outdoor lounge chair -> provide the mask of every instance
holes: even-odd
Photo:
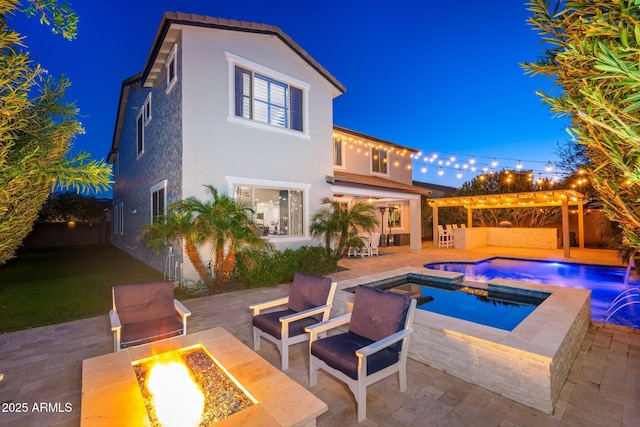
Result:
[[[151,283],[116,285],[112,289],[113,308],[109,312],[111,329],[114,333],[114,350],[119,351],[124,348],[143,344],[179,335],[185,335],[187,330],[187,317],[192,314],[184,305],[174,298],[174,282],[153,282]]]
[[[305,332],[305,327],[327,320],[330,314],[337,283],[326,277],[296,273],[289,296],[250,305],[249,308],[253,310],[253,346],[255,351],[260,350],[260,339],[264,338],[276,345],[281,355],[281,367],[283,371],[288,369],[289,361],[289,346],[295,344],[309,340],[309,334]],[[264,310],[284,305],[288,308],[270,312],[260,313]]]
[[[322,369],[347,384],[356,399],[358,422],[366,419],[366,387],[396,372],[399,374],[399,386],[401,393],[407,390],[406,373],[406,363],[410,333],[417,301],[409,297],[364,286],[357,286],[352,312],[307,328],[310,333],[310,385],[315,386],[317,382],[317,370]],[[328,330],[349,323],[349,331],[319,339]]]

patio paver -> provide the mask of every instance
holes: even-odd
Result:
[[[309,390],[328,404],[329,410],[318,419],[318,426],[567,426],[640,426],[640,401],[637,390],[640,385],[640,330],[592,323],[563,388],[553,415],[548,415],[522,405],[410,359],[408,363],[408,390],[404,394],[398,391],[397,376],[391,376],[368,388],[367,420],[357,423],[354,399],[345,385],[320,371],[317,386]],[[103,316],[0,335],[0,371],[6,376],[0,383],[0,426],[78,426],[80,418],[82,360],[113,352],[113,339],[106,312]],[[407,247],[380,248],[382,257],[342,260],[339,264],[347,269],[331,276],[337,281],[404,266],[420,266],[428,262],[465,260],[474,261],[497,255],[538,259],[564,260],[561,250],[532,250],[508,248],[484,248],[467,251],[451,249],[433,249],[430,242],[426,242],[422,251],[411,253]],[[289,284],[272,287],[241,291],[189,300],[184,303],[193,313],[189,321],[189,333],[222,326],[248,346],[252,345],[249,303],[288,294]],[[288,375],[308,389],[308,364],[307,345],[292,346]],[[591,263],[619,264],[614,251],[571,249],[571,261]],[[264,341],[259,354],[275,366],[279,367],[279,357],[274,345]]]

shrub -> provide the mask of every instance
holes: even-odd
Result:
[[[316,246],[304,246],[296,250],[290,249],[268,253],[259,253],[249,259],[238,259],[234,278],[248,287],[255,287],[268,286],[292,281],[296,272],[321,275],[336,271],[338,258],[333,251],[328,252],[325,248]]]

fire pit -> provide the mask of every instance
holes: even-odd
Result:
[[[222,328],[214,328],[112,353],[83,361],[81,426],[133,425],[146,426],[195,425],[206,426],[213,424],[217,427],[244,425],[279,426],[293,425],[314,426],[316,418],[327,410],[327,406],[308,391],[266,361]],[[152,380],[156,375],[154,366],[158,364],[172,372],[181,372],[182,379],[170,379],[168,388],[162,385],[165,380]],[[184,416],[193,422],[159,420],[163,411]],[[193,416],[187,416],[187,403],[198,402]],[[163,393],[169,393],[168,403],[159,403],[162,398],[157,396],[157,387]],[[179,383],[192,384],[184,390],[172,395]]]
[[[209,426],[252,405],[255,401],[202,346],[192,347],[154,356],[135,362],[133,367],[151,424],[155,427],[187,425]]]

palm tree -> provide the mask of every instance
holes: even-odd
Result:
[[[373,232],[378,224],[378,220],[375,216],[375,211],[373,206],[360,202],[356,203],[349,207],[329,198],[323,198],[321,203],[329,206],[321,207],[313,217],[310,232],[312,236],[324,240],[327,251],[334,249],[339,256],[342,257],[346,255],[350,246],[363,246],[362,239],[359,237],[361,232]],[[334,248],[332,246],[332,242],[338,245]]]
[[[166,216],[151,224],[143,230],[142,237],[148,246],[157,252],[162,251],[167,242],[172,242],[179,238],[183,239],[187,256],[205,284],[211,290],[220,290],[230,279],[235,267],[237,257],[251,254],[254,250],[271,250],[271,243],[259,237],[248,214],[251,210],[240,205],[231,197],[225,194],[220,194],[212,185],[206,185],[214,200],[204,202],[192,197],[172,203],[168,208],[169,212]],[[199,250],[210,243],[213,256],[213,272],[207,268]]]

